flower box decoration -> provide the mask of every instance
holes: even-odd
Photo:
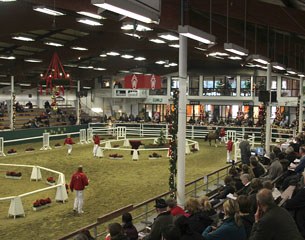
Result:
[[[111,154],[109,155],[110,159],[120,160],[123,159],[123,155],[115,154]]]
[[[34,202],[33,203],[33,207],[32,207],[34,211],[37,211],[45,208],[50,206],[51,202],[51,199],[49,198],[44,198],[46,199],[41,199],[37,200]]]
[[[55,185],[56,184],[56,180],[52,177],[48,177],[46,183],[50,185]]]
[[[193,146],[192,144],[192,147],[190,151],[193,152],[193,153],[198,151],[199,150],[195,147],[195,143]]]
[[[16,154],[17,154],[17,151],[15,149],[12,149],[8,150],[7,154],[11,155]]]
[[[121,146],[119,145],[114,145],[113,148],[119,148]]]
[[[150,155],[149,156],[150,161],[151,160],[160,158],[163,157],[159,154],[155,152],[154,152]]]
[[[27,152],[31,152],[35,150],[34,148],[30,147],[29,147],[24,150]]]
[[[5,178],[14,179],[21,179],[22,175],[22,174],[21,172],[7,171],[5,177]]]
[[[54,146],[56,147],[54,148],[60,148],[61,146],[61,144],[60,143],[56,143]]]

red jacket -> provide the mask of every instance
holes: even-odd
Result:
[[[74,143],[71,137],[69,137],[65,139],[64,144],[74,144]]]
[[[190,215],[186,213],[181,207],[177,206],[176,206],[170,209],[170,211],[172,216],[183,215],[187,217]]]
[[[100,140],[99,136],[95,136],[93,139],[94,143],[95,144],[99,145],[100,144]]]
[[[231,152],[233,148],[233,143],[230,139],[227,143],[227,150]]]
[[[87,176],[82,172],[78,172],[77,170],[72,176],[70,183],[70,189],[73,190],[84,190],[85,186],[89,186],[87,185],[89,184]]]

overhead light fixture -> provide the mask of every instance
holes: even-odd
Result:
[[[171,41],[178,41],[179,39],[179,38],[176,34],[172,33],[159,33],[158,36],[159,37],[166,40]]]
[[[207,51],[207,49],[205,48],[197,47],[193,47],[196,49],[200,51]]]
[[[298,76],[301,77],[305,77],[305,74],[301,72],[298,72]]]
[[[91,89],[91,87],[85,86],[83,86],[83,89]]]
[[[158,61],[155,62],[155,63],[160,65],[168,63],[166,62],[168,61],[160,60]]]
[[[270,59],[264,56],[262,56],[258,54],[251,54],[253,55],[249,55],[247,58],[247,61],[251,60],[262,64],[268,64],[270,61]]]
[[[135,57],[134,60],[139,61],[143,61],[147,59],[144,57]]]
[[[225,50],[238,55],[241,56],[247,56],[249,52],[248,50],[244,48],[233,43],[224,43],[224,48]]]
[[[60,43],[52,42],[45,42],[44,44],[51,46],[59,47],[63,47],[64,45]]]
[[[110,52],[105,53],[110,56],[119,56],[120,54],[120,53],[112,51]]]
[[[294,75],[298,74],[297,73],[297,71],[295,69],[291,68],[287,68],[286,72],[287,70],[287,73]]]
[[[140,5],[127,0],[121,1],[123,0],[91,0],[91,3],[96,6],[119,14],[142,22],[149,23],[157,23],[158,25],[159,19],[158,13],[152,11],[140,6]]]
[[[213,52],[206,55],[209,57],[222,57],[229,56],[229,54],[222,52],[215,51],[217,52]]]
[[[229,56],[228,58],[232,60],[242,60],[242,58],[238,56]]]
[[[123,33],[126,35],[140,39],[141,37],[141,36],[135,33]]]
[[[164,40],[158,39],[149,39],[149,41],[159,44],[163,44],[166,43]]]
[[[36,11],[50,15],[55,16],[61,16],[65,15],[64,13],[53,9],[48,8],[44,6],[35,6],[34,5],[33,10]]]
[[[207,44],[211,44],[215,43],[215,36],[205,32],[201,30],[188,25],[181,26],[181,24],[178,28],[178,30],[179,34],[197,41]]]
[[[32,85],[29,83],[20,83],[19,86],[30,87]]]
[[[11,60],[17,59],[13,56],[0,55],[0,59]]]
[[[103,58],[107,57],[107,54],[103,53],[103,54],[98,55]]]
[[[82,15],[96,19],[101,20],[101,19],[105,19],[105,18],[98,14],[96,14],[84,11],[81,11],[77,12],[78,14]]]
[[[135,23],[135,24],[131,22],[124,22],[121,28],[123,30],[128,30],[143,31],[152,31],[153,29],[148,27],[144,25],[139,23]]]
[[[97,67],[99,68],[93,68],[93,70],[100,71],[105,71],[106,69],[107,68],[103,68]]]
[[[179,64],[172,62],[174,63],[169,63],[168,65],[172,67],[177,66]]]
[[[76,20],[76,21],[87,25],[94,26],[101,26],[102,24],[100,22],[86,18],[79,18],[77,19]]]
[[[89,49],[82,47],[74,46],[72,47],[71,48],[71,49],[81,51],[86,51]]]
[[[122,54],[124,55],[121,55],[121,57],[126,59],[130,59],[134,58],[134,56],[126,54]]]
[[[66,64],[63,66],[67,67],[71,67],[74,68],[78,66],[75,64]]]
[[[120,73],[130,73],[130,71],[126,70],[119,70]]]
[[[8,82],[0,82],[0,85],[9,86],[12,84]]]
[[[40,59],[24,59],[25,62],[35,63],[39,63],[43,61]]]
[[[165,64],[164,66],[165,68],[169,68],[171,66],[169,64]]]
[[[15,0],[0,0],[0,2],[13,2],[17,0]]]
[[[35,41],[35,39],[29,37],[21,36],[13,36],[12,39],[23,41]]]
[[[179,48],[181,46],[177,43],[172,43],[174,44],[170,44],[167,46],[175,48]]]
[[[284,64],[281,64],[276,62],[272,62],[271,64],[274,69],[281,70],[281,71],[286,70],[286,68]]]
[[[85,69],[94,69],[94,67],[93,66],[89,66],[82,65],[78,66],[78,68]]]

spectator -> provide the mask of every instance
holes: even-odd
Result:
[[[279,240],[289,240],[287,239],[299,240],[303,239],[299,232],[295,223],[292,217],[287,210],[276,205],[273,198],[271,190],[267,189],[261,189],[257,195],[257,202],[258,206],[255,215],[255,222],[253,226],[251,234],[249,240],[270,240],[274,239]]]
[[[256,195],[257,194],[259,190],[263,188],[263,185],[260,179],[256,178],[253,178],[251,181],[250,188],[250,192],[248,193],[250,204],[250,212],[254,214],[257,208]]]
[[[224,185],[217,196],[214,198],[219,199],[225,199],[229,193],[233,194],[235,191],[234,183],[232,177],[230,176],[226,176],[224,179]]]
[[[248,135],[246,133],[244,136],[244,140],[240,142],[239,146],[241,153],[241,160],[243,164],[248,164],[249,166],[249,159],[251,155],[250,146],[248,139]]]
[[[189,224],[192,231],[197,232],[201,234],[205,228],[211,224],[212,224],[213,220],[205,213],[201,211],[201,209],[200,204],[198,200],[194,198],[190,198],[186,201],[185,208],[190,215],[188,218],[189,220]]]
[[[249,198],[245,195],[240,195],[239,197],[238,195],[237,201],[239,205],[239,212],[241,219],[242,222],[245,228],[247,239],[249,238],[254,222],[254,216],[251,212],[250,214],[250,203]]]
[[[232,176],[234,183],[236,191],[238,191],[243,188],[243,186],[242,182],[240,178],[240,175],[235,166],[232,166],[229,170],[229,175]]]
[[[251,156],[250,159],[250,165],[255,178],[259,178],[261,176],[266,173],[266,170],[264,166],[260,163],[259,162],[256,157],[257,156]]]
[[[128,238],[128,240],[137,240],[138,238],[138,232],[134,225],[133,226],[132,219],[132,215],[129,213],[124,213],[122,216],[122,224],[123,230],[125,234]]]
[[[267,175],[263,177],[264,179],[269,180],[273,180],[278,177],[283,173],[283,168],[278,158],[275,158],[275,154],[272,152],[270,153],[270,157],[271,165],[269,167]]]
[[[248,195],[251,190],[250,186],[251,182],[251,178],[249,174],[242,174],[240,178],[242,182],[243,186],[243,188],[237,193],[240,195]]]
[[[29,109],[33,109],[33,105],[30,100],[28,103],[27,102],[25,106]]]
[[[167,225],[163,228],[162,229],[162,240],[179,240],[181,239],[181,235],[180,230],[173,224],[169,224],[171,225]]]
[[[109,234],[106,236],[105,240],[128,240],[128,237],[124,235],[123,229],[122,226],[118,223],[112,223],[108,225],[108,230]]]
[[[218,215],[217,213],[212,206],[211,202],[210,202],[208,197],[204,195],[203,197],[202,195],[199,201],[201,207],[201,211],[206,215],[211,218],[214,222],[216,224],[218,220]]]
[[[46,109],[50,109],[51,107],[51,106],[48,100],[44,103],[44,108]]]
[[[167,227],[165,226],[169,225],[173,223],[173,217],[167,209],[168,206],[165,200],[163,199],[156,199],[155,206],[157,213],[158,214],[153,223],[151,228],[151,232],[143,239],[148,240],[157,240],[161,239],[161,229]]]
[[[184,210],[179,206],[177,204],[176,200],[172,198],[171,198],[166,201],[166,202],[170,210],[171,215],[173,216],[182,215],[186,215],[188,216]]]
[[[214,240],[218,239],[225,240],[246,240],[246,232],[241,220],[239,213],[239,207],[237,201],[230,199],[226,201],[225,201],[223,205],[224,212],[225,216],[223,223],[217,228],[210,226],[209,226],[203,231],[202,236],[203,236],[205,240]]]
[[[175,226],[180,230],[181,236],[180,240],[204,240],[202,236],[198,232],[194,232],[190,227],[189,225],[188,218],[185,216],[182,215],[178,217],[177,218],[175,222]]]
[[[91,235],[89,231],[90,230],[85,229],[87,230],[83,230],[73,239],[76,240],[94,240],[94,239]]]
[[[84,195],[83,192],[86,186],[88,186],[89,182],[89,181],[85,173],[83,173],[83,167],[80,165],[77,170],[72,176],[70,183],[70,189],[72,193],[75,189],[76,195],[74,202],[74,206],[73,210],[74,212],[78,212],[80,214],[84,213],[83,210]]]

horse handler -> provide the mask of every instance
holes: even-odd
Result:
[[[232,159],[231,158],[231,153],[233,149],[233,142],[231,136],[230,138],[229,136],[228,141],[226,145],[227,151],[227,163],[231,163]]]
[[[75,195],[74,206],[73,211],[79,213],[77,214],[81,214],[84,213],[83,208],[84,199],[84,195],[83,192],[86,186],[88,186],[89,182],[88,178],[87,177],[83,171],[83,167],[80,165],[75,173],[72,175],[70,183],[70,189],[72,193],[75,189]]]

